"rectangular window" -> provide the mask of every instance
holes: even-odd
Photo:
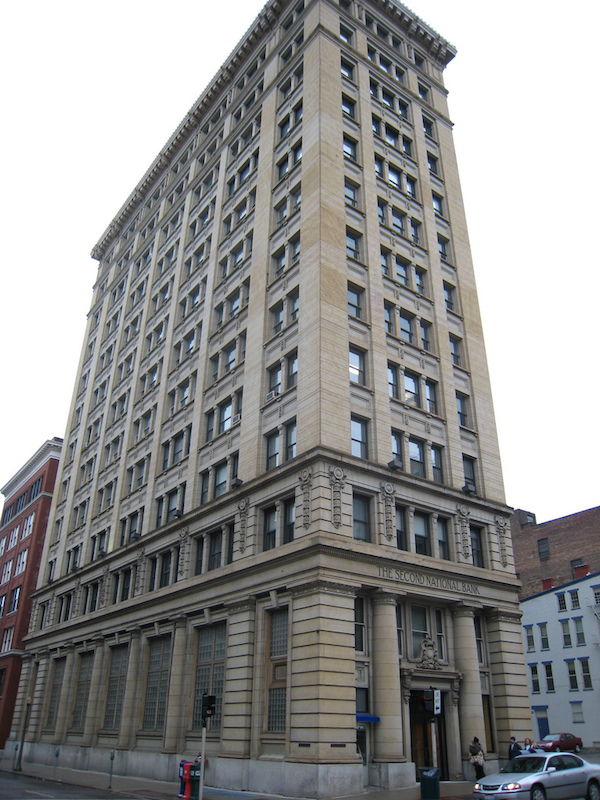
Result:
[[[566,662],[568,675],[569,685],[570,690],[578,690],[578,684],[577,677],[574,660],[567,660]]]
[[[568,620],[563,620],[559,623],[561,624],[563,639],[563,647],[571,647],[572,643],[569,622]]]
[[[94,653],[83,653],[80,658],[80,666],[75,696],[72,725],[72,730],[83,731],[86,717],[89,695],[90,691]]]
[[[209,534],[208,562],[207,569],[210,571],[221,567],[222,557],[222,553],[223,535],[220,529]]]
[[[363,294],[363,290],[352,285],[348,285],[348,314],[359,319],[362,319]]]
[[[58,708],[58,704],[63,683],[66,662],[66,658],[54,659],[54,669],[50,689],[48,705],[48,711],[46,721],[46,727],[51,730],[55,730]]]
[[[534,665],[529,665],[530,669],[530,673],[532,685],[532,693],[540,693],[540,685],[538,669],[537,665],[533,664]]]
[[[352,416],[351,419],[351,451],[354,456],[365,459],[368,458],[368,424],[365,420]]]
[[[276,547],[277,521],[277,511],[276,506],[272,506],[264,510],[263,515],[264,524],[263,531],[263,551],[267,551]]]
[[[419,658],[421,651],[421,647],[425,639],[429,637],[427,622],[427,608],[419,606],[411,606],[411,622],[412,644],[412,658]]]
[[[485,665],[486,661],[485,656],[485,651],[483,635],[483,624],[481,616],[476,614],[474,617],[475,636],[478,656],[478,663],[481,665]]]
[[[544,664],[546,678],[547,692],[555,692],[555,687],[553,675],[552,665],[553,664],[549,663]]]
[[[288,626],[288,612],[287,608],[269,611],[270,632],[269,639],[269,658],[268,673],[269,677],[268,692],[267,727],[268,732],[282,733],[286,730],[287,680]]]
[[[585,658],[580,659],[580,664],[584,689],[592,689],[592,682],[589,664],[589,659]]]
[[[295,498],[289,498],[284,503],[284,519],[283,538],[282,543],[285,544],[293,541],[295,528]]]
[[[108,730],[118,730],[120,726],[127,670],[128,658],[128,645],[124,644],[111,649],[111,662],[103,727]]]
[[[442,518],[438,518],[437,523],[437,533],[438,543],[439,557],[446,560],[450,560],[450,554],[448,534],[448,520]]]
[[[160,731],[164,730],[169,680],[169,671],[171,656],[171,643],[170,634],[163,637],[152,639],[150,643],[146,688],[142,729],[146,731]]]
[[[356,597],[354,601],[355,633],[355,651],[361,653],[366,653],[366,628],[365,605],[364,597]]]
[[[356,493],[353,497],[353,531],[354,539],[361,541],[370,542],[370,498]]]
[[[397,630],[398,652],[400,657],[402,658],[404,653],[404,637],[403,614],[403,608],[401,604],[397,604],[396,609],[396,626]]]
[[[547,623],[538,623],[539,633],[540,633],[541,647],[542,650],[549,650],[549,641],[547,629]]]
[[[526,626],[525,629],[526,638],[527,646],[527,652],[531,652],[535,651],[535,642],[533,632],[533,626]]]
[[[580,601],[579,597],[578,590],[569,590],[569,593],[571,601],[571,609],[576,610],[580,608]]]
[[[571,707],[572,715],[572,723],[584,723],[584,718],[583,705],[582,701],[574,701],[570,703]]]
[[[202,730],[202,695],[211,694],[215,696],[215,713],[210,719],[210,730],[218,730],[221,724],[224,677],[224,665],[226,649],[226,626],[225,622],[203,627],[198,630],[198,641],[192,726],[192,730]]]
[[[431,445],[431,451],[432,467],[433,479],[436,483],[443,484],[444,480],[443,473],[443,464],[442,447],[437,445]]]
[[[429,528],[429,519],[427,515],[419,512],[414,512],[414,519],[415,552],[422,555],[431,556],[431,546]]]
[[[405,509],[397,505],[395,510],[396,530],[396,542],[398,550],[408,551],[406,528],[406,520]]]
[[[483,532],[482,527],[470,525],[470,533],[472,557],[473,565],[480,567],[484,567],[483,538]]]
[[[350,346],[349,353],[349,378],[350,382],[361,385],[365,385],[365,353]]]
[[[549,542],[547,538],[543,538],[538,540],[537,544],[538,546],[538,555],[541,560],[548,559],[550,556],[550,551]],[[566,610],[564,608],[560,609],[560,600],[559,603],[559,610]],[[562,597],[564,601],[564,593]]]
[[[576,634],[576,642],[577,646],[581,646],[585,645],[585,636],[583,626],[583,622],[582,618],[574,619]]]
[[[285,425],[285,452],[286,462],[296,457],[296,422],[295,420]]]
[[[266,467],[267,471],[276,468],[279,464],[279,433],[276,431],[266,436]]]
[[[409,444],[410,471],[412,475],[424,478],[425,474],[424,447],[423,442],[412,437],[409,437]]]

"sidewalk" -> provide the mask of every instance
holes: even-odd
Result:
[[[24,762],[22,772],[25,775],[72,785],[97,789],[107,788],[107,795],[121,793],[138,796],[150,800],[177,800],[179,789],[179,782],[168,782],[113,774],[110,791],[108,773],[84,771]],[[393,790],[379,790],[375,788],[366,788],[364,793],[335,800],[401,800],[420,800],[420,786],[418,786]],[[204,800],[254,800],[258,798],[272,798],[274,796],[234,790],[217,789],[204,786]],[[472,796],[472,782],[440,782],[440,796],[446,800],[461,800]],[[9,760],[5,758],[0,764],[0,772],[13,772]]]

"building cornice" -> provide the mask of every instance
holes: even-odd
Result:
[[[269,0],[234,49],[229,57],[183,119],[105,231],[90,253],[94,260],[101,260],[111,244],[118,236],[143,199],[162,175],[165,168],[184,145],[189,136],[197,129],[214,102],[233,81],[239,69],[258,44],[268,36],[277,24],[281,12],[285,10],[292,0]],[[383,13],[444,68],[456,56],[456,49],[405,6],[394,0],[365,0],[369,5]]]
[[[45,463],[53,457],[59,460],[63,441],[60,437],[55,437],[51,440],[47,440],[36,452],[0,490],[1,493],[8,499],[14,494],[38,472]]]

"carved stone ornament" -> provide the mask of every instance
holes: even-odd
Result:
[[[310,493],[312,481],[312,474],[310,469],[306,468],[301,471],[299,478],[302,491],[302,505],[303,527],[308,530],[310,524],[310,499],[311,501]]]
[[[432,639],[427,635],[421,643],[419,655],[417,660],[421,668],[438,670],[442,668],[439,661],[437,647]]]
[[[239,548],[242,553],[245,551],[246,545],[247,518],[248,516],[249,502],[248,498],[242,498],[238,504],[238,508],[240,513],[240,527]]]
[[[140,594],[145,583],[144,579],[145,577],[145,551],[143,547],[138,553],[137,558],[135,574],[134,593],[136,596]]]
[[[180,547],[180,551],[178,567],[178,579],[180,580],[186,577],[188,560],[189,540],[189,528],[186,526],[179,531]]]
[[[458,706],[460,694],[460,683],[463,677],[462,673],[457,673],[456,677],[452,680],[451,687],[452,701],[454,706]]]
[[[470,528],[469,524],[470,512],[466,505],[458,505],[457,507],[461,536],[462,555],[465,560],[469,560],[471,555],[470,538]]]
[[[330,480],[330,484],[332,488],[333,520],[334,527],[339,528],[341,524],[341,493],[345,480],[345,471],[340,467],[330,467],[329,470]]]
[[[507,529],[507,519],[503,517],[497,516],[495,517],[496,531],[498,537],[500,556],[501,563],[503,567],[507,567],[508,563],[507,547],[506,543]]]
[[[402,697],[404,704],[408,705],[410,701],[413,674],[414,670],[412,669],[401,669],[401,685]]]
[[[384,507],[384,530],[386,538],[390,541],[393,539],[395,533],[394,508],[394,500],[395,488],[390,482],[381,482],[380,487],[382,492]]]

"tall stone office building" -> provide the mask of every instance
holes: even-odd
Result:
[[[396,0],[270,0],[134,190],[92,252],[99,266],[65,442],[20,691],[13,737],[18,738],[28,709],[24,759],[52,762],[58,746],[61,764],[106,771],[113,748],[115,771],[175,780],[179,758],[199,753],[202,692],[215,693],[218,709],[208,728],[207,784],[313,797],[349,794],[368,784],[389,788],[414,784],[417,767],[438,762],[443,779],[471,775],[466,746],[476,734],[492,760],[504,751],[510,735],[525,736],[531,726],[511,540],[478,304],[443,77],[455,49]],[[441,706],[434,722],[423,697],[430,687],[440,690]]]

